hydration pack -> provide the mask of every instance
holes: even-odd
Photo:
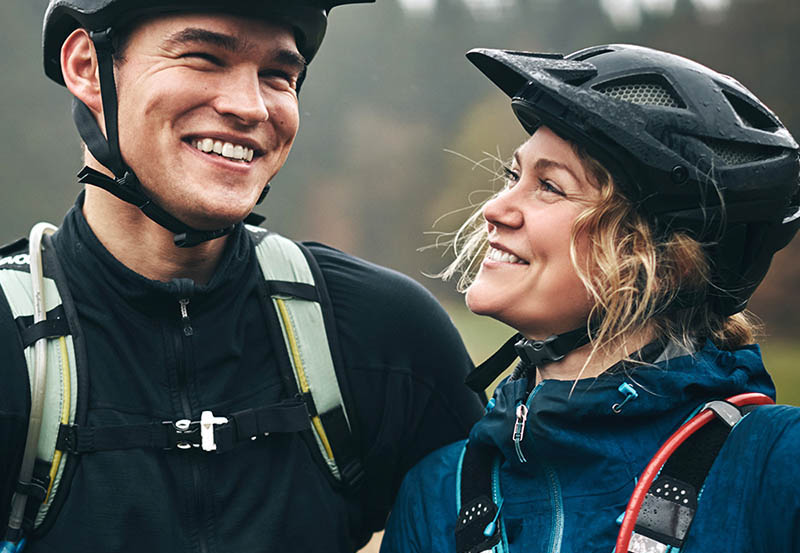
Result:
[[[341,355],[336,342],[332,306],[318,263],[304,245],[263,229],[248,225],[262,275],[265,310],[273,313],[281,332],[271,333],[277,350],[287,354],[281,365],[285,381],[295,383],[289,399],[276,404],[220,415],[204,410],[199,421],[181,420],[104,427],[86,426],[88,364],[77,313],[50,237],[57,228],[42,222],[33,227],[30,236],[0,249],[0,287],[9,304],[23,344],[31,392],[31,407],[26,445],[11,508],[5,542],[0,542],[1,553],[21,551],[30,532],[45,532],[53,522],[66,494],[58,492],[68,486],[80,455],[97,451],[138,448],[179,449],[201,449],[208,452],[228,450],[242,442],[281,432],[300,432],[334,485],[345,490],[356,490],[364,478],[342,391]]]

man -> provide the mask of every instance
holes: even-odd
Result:
[[[281,330],[273,307],[264,283],[271,266],[255,253],[266,233],[247,230],[242,224],[286,159],[299,125],[297,93],[323,35],[329,8],[340,2],[227,1],[51,0],[44,22],[45,72],[74,95],[74,118],[87,148],[80,181],[88,185],[46,248],[54,249],[60,270],[59,289],[74,307],[78,389],[75,423],[61,425],[56,449],[63,449],[67,467],[36,485],[18,482],[32,407],[22,345],[20,319],[14,322],[13,301],[0,300],[0,521],[6,521],[20,498],[49,507],[6,534],[10,551],[26,536],[26,551],[249,551],[355,551],[382,527],[404,472],[428,451],[464,436],[480,412],[480,401],[460,384],[471,363],[449,319],[429,294],[409,279],[317,243],[306,244],[313,266],[319,266],[315,295],[331,298],[325,326],[329,336],[312,347],[342,360],[336,377],[346,413],[326,423],[296,366],[299,355],[290,331]],[[271,413],[260,430],[243,436],[244,413]],[[296,412],[300,403],[303,417],[280,426],[277,413]],[[236,426],[237,440],[223,445],[219,430]],[[353,439],[347,458],[337,437]],[[329,445],[316,425],[320,419],[331,438]]]

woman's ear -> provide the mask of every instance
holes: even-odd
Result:
[[[97,59],[94,45],[86,29],[78,28],[67,37],[62,46],[60,59],[63,77],[67,88],[76,98],[84,103],[95,115],[99,121],[103,122],[102,111],[102,101]]]

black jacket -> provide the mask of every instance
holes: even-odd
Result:
[[[197,551],[201,552],[354,551],[384,524],[403,474],[430,450],[465,436],[481,412],[480,400],[461,383],[471,364],[455,329],[433,297],[409,278],[317,243],[308,244],[323,273],[331,297],[347,380],[345,388],[365,470],[365,484],[354,494],[336,489],[299,434],[275,434],[218,454],[194,450],[135,449],[82,454],[69,487],[60,491],[63,501],[57,517],[26,547],[29,552]],[[100,244],[83,217],[78,202],[53,240],[78,312],[88,357],[88,425],[113,425],[184,419],[197,420],[204,409],[221,415],[277,402],[288,395],[277,366],[286,351],[276,351],[267,335],[277,322],[266,316],[258,300],[260,274],[250,236],[240,225],[232,236],[214,277],[202,287],[185,278],[165,283],[148,280],[124,267]],[[0,521],[5,521],[24,441],[30,401],[20,342],[4,297],[0,301]],[[193,333],[186,335],[178,300],[186,298]]]

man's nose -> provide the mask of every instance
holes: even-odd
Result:
[[[269,118],[269,112],[259,76],[257,71],[244,69],[226,75],[222,90],[216,99],[214,105],[217,112],[226,116],[231,116],[249,126],[256,125],[265,121]]]

